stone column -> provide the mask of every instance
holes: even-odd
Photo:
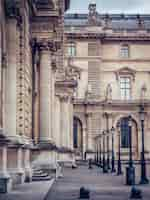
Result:
[[[87,149],[88,149],[87,146],[87,139],[86,141],[87,135],[87,128],[85,127],[84,126],[82,130],[83,132],[83,154],[84,156]]]
[[[3,111],[2,106],[2,30],[3,32],[2,27],[2,21],[0,24],[0,125],[2,128],[2,109]],[[1,12],[2,14],[1,4],[0,2],[0,17],[2,20],[2,15]]]
[[[29,149],[25,149],[24,156],[24,163],[25,167],[24,165],[25,169],[25,180],[26,182],[30,182],[32,178],[32,171],[30,163],[31,163],[30,160],[30,150]]]
[[[23,173],[22,160],[23,162],[22,148],[19,148],[17,154],[18,152],[18,156],[16,157],[18,157],[17,162],[18,168],[18,172]]]
[[[16,115],[17,107],[16,109],[17,101],[17,97],[16,93],[17,89],[17,66],[17,58],[16,54],[17,44],[17,20],[14,18],[10,18],[12,19],[8,19],[7,26],[7,44],[8,62],[8,66],[6,70],[6,89],[5,108],[5,130],[7,134],[11,136],[15,136],[16,134],[16,124],[17,118],[16,120]]]
[[[40,142],[45,143],[52,141],[52,105],[51,107],[52,99],[52,74],[51,59],[51,55],[49,46],[48,42],[42,42],[40,48],[40,89]]]
[[[88,150],[93,150],[93,144],[92,131],[92,113],[88,113],[87,118],[87,124],[88,138]]]
[[[57,147],[60,147],[61,143],[60,136],[61,138],[60,131],[61,133],[60,122],[61,117],[60,106],[61,106],[60,103],[60,99],[59,95],[56,95],[55,98],[55,113],[54,118],[55,130],[54,139],[56,142]]]
[[[69,125],[70,123],[70,148],[73,149],[73,103],[71,98],[70,102],[70,106],[69,110],[70,118]]]
[[[8,147],[4,146],[2,148],[2,174],[4,177],[8,177],[6,176],[10,177],[9,176],[7,170],[7,148]]]
[[[61,136],[62,146],[64,147],[68,147],[68,120],[67,122],[68,118],[68,104],[67,106],[68,102],[67,104],[68,100],[68,97],[64,95],[64,96],[61,97]]]

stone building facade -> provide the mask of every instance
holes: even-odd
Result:
[[[150,72],[149,68],[150,64],[150,15],[142,15],[108,14],[101,14],[97,12],[95,3],[91,3],[89,6],[89,14],[65,14],[65,65],[77,68],[80,72],[80,77],[74,98],[74,146],[79,156],[83,157],[95,151],[95,143],[98,149],[100,141],[96,138],[99,136],[105,131],[111,135],[111,128],[115,127],[115,153],[118,154],[118,141],[119,135],[117,129],[118,122],[121,122],[121,153],[122,159],[128,158],[129,149],[128,132],[128,116],[132,115],[132,127],[133,147],[134,159],[139,159],[141,150],[141,123],[139,111],[141,105],[144,106],[145,117],[144,121],[145,143],[145,154],[147,158],[150,158],[150,127],[149,123],[150,117]]]
[[[1,0],[0,3],[0,89],[0,165],[0,179],[7,181],[7,192],[14,183],[21,183],[25,181],[30,181],[32,176],[32,163],[36,162],[54,163],[59,160],[73,159],[73,144],[72,140],[73,130],[71,125],[73,122],[73,103],[72,99],[77,83],[78,72],[73,73],[72,71],[67,72],[64,68],[63,62],[64,56],[64,12],[69,8],[70,0]]]

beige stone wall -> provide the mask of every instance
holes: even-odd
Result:
[[[141,89],[145,84],[147,89],[145,95],[145,99],[149,101],[150,99],[150,76],[149,72],[150,58],[149,54],[150,48],[150,44],[142,42],[129,42],[129,59],[121,59],[120,54],[120,49],[123,42],[108,42],[103,41],[99,47],[99,51],[100,55],[96,57],[88,57],[88,42],[97,42],[97,39],[90,40],[85,39],[79,38],[81,39],[73,39],[76,46],[76,55],[72,59],[72,65],[76,66],[82,69],[80,77],[78,81],[77,95],[74,107],[74,115],[83,116],[84,120],[82,120],[85,134],[83,141],[83,145],[86,150],[91,148],[94,152],[94,137],[99,134],[98,131],[101,132],[106,128],[105,120],[103,114],[105,111],[113,114],[112,122],[111,123],[109,129],[113,126],[116,126],[116,122],[123,117],[132,114],[133,117],[138,125],[137,131],[133,130],[133,134],[135,150],[135,157],[139,159],[141,148],[141,130],[139,120],[139,105],[141,97]],[[125,68],[128,68],[128,72],[131,77],[131,99],[134,106],[128,106],[122,102],[121,107],[119,102],[114,108],[110,108],[107,104],[103,107],[102,105],[96,106],[92,100],[93,106],[87,106],[87,110],[85,110],[84,101],[86,92],[88,88],[88,61],[99,61],[99,68],[96,73],[99,73],[100,81],[99,80],[100,91],[100,95],[99,102],[106,100],[106,91],[108,84],[111,84],[112,90],[112,100],[119,101],[121,100],[120,87],[119,80],[117,74],[119,71]],[[145,149],[150,152],[149,144],[148,140],[149,136],[148,132],[149,128],[145,123]],[[87,121],[85,116],[88,112],[92,113],[92,122],[90,123],[88,118]],[[117,153],[118,149],[118,137],[116,134],[115,143],[115,147]],[[129,154],[123,148],[122,152],[125,157]],[[67,54],[65,58],[66,60],[65,64],[67,67]],[[96,123],[96,114],[98,116],[98,120]],[[148,123],[148,117],[145,122]],[[149,106],[147,110],[149,114]],[[68,44],[71,39],[68,39]],[[131,76],[131,70],[133,73]],[[67,49],[67,43],[66,46]]]
[[[82,38],[81,41],[77,41],[76,44],[76,50],[77,54],[73,59],[73,65],[74,65],[81,68],[82,70],[80,79],[78,82],[78,88],[77,93],[79,98],[84,98],[85,93],[88,87],[88,61],[98,61],[102,60],[102,62],[99,62],[99,71],[96,72],[101,74],[100,75],[100,93],[102,98],[104,98],[106,93],[106,88],[109,83],[111,84],[113,89],[112,96],[113,99],[120,99],[119,86],[119,81],[116,80],[116,75],[115,73],[119,70],[125,67],[127,67],[132,70],[135,70],[135,79],[132,83],[132,99],[137,99],[140,97],[140,93],[141,87],[142,87],[144,83],[147,87],[147,98],[150,98],[149,93],[150,88],[149,85],[150,78],[149,73],[149,69],[150,59],[149,54],[150,46],[147,44],[137,44],[131,43],[130,46],[129,52],[130,56],[129,59],[121,59],[120,56],[120,48],[122,43],[106,43],[108,44],[103,43],[100,50],[102,56],[96,58],[92,57],[88,57],[88,41],[82,41]]]

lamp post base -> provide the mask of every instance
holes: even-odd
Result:
[[[118,176],[123,174],[121,165],[121,161],[119,159],[118,161],[118,165],[117,174]]]
[[[138,190],[134,185],[131,190],[130,197],[130,199],[142,199],[142,195],[143,197],[142,192],[139,188]]]
[[[130,166],[126,168],[126,185],[134,185],[135,183],[135,169],[132,165],[132,167]]]

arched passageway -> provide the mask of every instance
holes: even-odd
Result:
[[[128,117],[122,117],[118,122],[120,121],[120,136],[121,134],[120,140],[121,150],[122,156],[127,158],[128,156],[129,148],[130,144],[129,137],[129,132]],[[131,131],[132,135],[132,150],[134,159],[137,159],[139,154],[138,143],[138,130],[137,123],[132,117],[132,130],[131,128],[132,132]]]
[[[73,145],[76,152],[76,156],[79,156],[81,159],[83,156],[83,130],[82,123],[79,118],[75,117],[74,116],[73,125]]]

